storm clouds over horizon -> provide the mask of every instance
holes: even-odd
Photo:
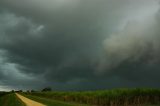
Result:
[[[49,86],[57,90],[85,90],[130,87],[150,87],[159,88],[160,77],[160,4],[160,0],[1,0],[0,3],[0,90],[21,89],[40,89]]]

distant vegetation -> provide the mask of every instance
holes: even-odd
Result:
[[[157,105],[155,104],[160,104],[160,89],[116,89],[112,90],[96,91],[72,92],[28,92],[24,93],[27,95],[31,95],[46,98],[55,100],[59,100],[69,102],[75,102],[80,103],[93,105],[100,106],[122,106],[135,105],[148,104]]]
[[[43,89],[42,88],[42,92],[47,92],[52,91],[52,88],[51,87],[47,87]]]

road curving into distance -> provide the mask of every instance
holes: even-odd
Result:
[[[17,93],[16,92],[17,97],[23,102],[27,105],[25,106],[47,106],[41,103],[39,103],[30,99],[27,98]]]

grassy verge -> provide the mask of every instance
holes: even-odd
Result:
[[[68,103],[61,101],[59,101],[51,99],[41,97],[29,95],[21,94],[24,96],[28,98],[38,102],[41,103],[42,103],[48,106],[90,106],[88,105],[79,104],[73,103]]]
[[[13,94],[8,94],[1,97],[0,98],[0,106],[26,106],[21,100],[17,98],[15,94],[11,93]]]
[[[10,94],[7,92],[0,92],[0,97],[4,96],[5,95]]]

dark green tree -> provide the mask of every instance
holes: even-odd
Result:
[[[47,87],[43,89],[42,88],[42,92],[45,92],[52,91],[52,88],[51,87]]]

